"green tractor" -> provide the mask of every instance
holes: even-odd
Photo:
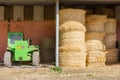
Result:
[[[7,50],[4,55],[4,65],[7,66],[12,66],[13,62],[28,62],[26,61],[32,62],[32,65],[37,66],[39,66],[40,58],[39,47],[38,46],[34,46],[29,44],[30,43],[29,40],[23,40],[23,33],[19,32],[9,32],[8,35],[8,39]]]

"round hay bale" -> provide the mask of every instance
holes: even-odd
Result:
[[[101,51],[87,51],[87,57],[99,57],[100,56],[105,57],[105,52]]]
[[[71,21],[77,21],[83,24],[84,26],[85,22],[85,15],[86,11],[82,9],[64,9],[60,10],[60,15],[59,13],[60,17],[60,24],[63,24],[64,22]]]
[[[79,45],[68,45],[59,47],[59,51],[61,52],[65,52],[76,51],[77,52],[86,51],[85,44],[86,43],[82,43]]]
[[[106,23],[105,24],[105,32],[108,33],[116,33],[116,28],[117,26],[116,19],[110,18],[108,18]]]
[[[60,55],[59,60],[60,66],[65,67],[85,67],[86,65],[86,52],[75,52],[71,51],[73,52],[60,52]]]
[[[106,42],[104,43],[107,49],[115,49],[116,47],[116,42]]]
[[[106,34],[104,38],[104,43],[116,42],[117,40],[117,34],[115,33],[108,33],[110,34]]]
[[[104,65],[102,65],[103,64],[105,64],[106,59],[105,54],[105,52],[99,51],[87,51],[87,57],[86,62],[87,66],[91,66],[92,64],[92,68],[94,66],[96,66],[100,67],[101,66],[106,66]],[[101,65],[100,65],[98,66],[98,63],[99,65],[100,63]]]
[[[60,26],[59,30],[60,28],[60,34],[65,33],[63,32],[76,31],[81,31],[86,32],[86,30],[85,26],[80,23],[76,21],[70,21],[66,22],[61,25]]]
[[[103,41],[105,34],[104,32],[100,33],[101,32],[88,32],[85,34],[85,38],[86,42],[88,40],[98,40],[102,42],[103,42]]]
[[[66,46],[69,45],[67,46],[72,45],[74,46],[75,45],[81,46],[80,45],[82,46],[86,46],[85,45],[81,39],[64,39],[60,40],[60,46]],[[84,42],[85,42],[85,41],[84,40]],[[81,45],[81,44],[82,44],[83,45]]]
[[[87,31],[100,32],[104,32],[104,24],[106,23],[100,22],[88,22],[90,23],[86,23],[86,27]]]
[[[107,49],[106,52],[106,64],[118,63],[116,62],[118,62],[118,58],[119,50],[117,49]]]
[[[86,42],[86,50],[89,51],[98,51],[96,50],[101,51],[105,51],[105,46],[101,41],[97,40],[89,40],[87,41]]]
[[[103,22],[106,22],[107,20],[107,15],[87,15],[86,18],[86,23],[96,23],[101,22],[99,23]]]
[[[85,42],[85,32],[81,31],[72,31],[68,32],[65,32],[60,34],[60,39],[78,39],[82,41],[80,42]]]

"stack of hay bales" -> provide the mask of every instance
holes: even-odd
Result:
[[[89,40],[100,40],[102,43],[105,35],[104,29],[104,25],[106,21],[107,17],[106,15],[89,15],[87,16],[86,17],[86,27],[87,31],[86,35],[85,39],[86,37],[86,41]]]
[[[87,32],[85,36],[86,40],[87,57],[87,61],[85,62],[87,62],[87,66],[90,67],[98,67],[105,66],[105,59],[106,61],[105,54],[105,47],[103,43],[104,37],[105,36],[104,27],[107,17],[106,15],[88,15],[86,18],[86,26]]]
[[[86,29],[85,29],[84,25],[83,25],[80,23],[76,21],[70,21],[66,22],[61,25],[60,26],[60,46],[59,48],[60,54],[59,56],[60,60],[59,64],[60,62],[60,66],[65,67],[85,67],[86,65],[86,55],[85,40],[85,33]]]
[[[106,63],[110,64],[108,63],[114,63],[118,62],[118,50],[116,48],[116,39],[117,41],[116,36],[117,36],[116,31],[116,19],[110,18],[108,18],[106,23],[105,26],[105,30],[106,34],[104,40],[104,44],[105,44],[107,49],[106,58]]]
[[[60,11],[60,25],[67,21],[77,21],[83,24],[84,26],[85,24],[85,17],[86,11],[81,9],[63,9],[61,10]]]
[[[43,37],[42,39],[41,37],[41,42],[40,51],[41,55],[40,53],[41,61],[41,62],[46,63],[50,62],[54,62],[55,60],[55,40],[51,38]]]

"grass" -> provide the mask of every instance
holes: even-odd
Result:
[[[63,68],[59,67],[54,66],[56,67],[51,67],[51,71],[53,71],[58,74],[62,73],[62,69]]]

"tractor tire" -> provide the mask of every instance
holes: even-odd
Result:
[[[36,52],[33,52],[32,57],[32,65],[37,66],[39,66],[40,58],[40,53],[38,51],[34,51]]]
[[[6,51],[4,55],[4,65],[8,67],[10,67],[12,64],[12,59],[11,61],[12,56],[11,53],[12,52]]]

